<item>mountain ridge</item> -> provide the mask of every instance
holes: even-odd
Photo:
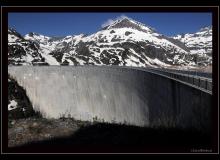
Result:
[[[90,35],[81,34],[79,35],[72,35],[60,37],[52,37],[32,32],[32,33],[27,34],[23,37],[13,29],[9,28],[8,33],[9,65],[38,65],[38,63],[44,65],[108,65],[131,66],[146,67],[144,66],[166,67],[175,65],[180,66],[204,66],[212,64],[212,44],[210,40],[212,36],[212,28],[207,28],[193,34],[185,34],[182,39],[179,35],[172,37],[168,37],[162,34],[156,32],[156,30],[142,23],[136,21],[125,16],[124,18],[117,20],[111,24],[104,27],[100,30]],[[209,43],[208,49],[204,50],[201,45],[201,37],[204,40],[209,40],[205,44]],[[191,41],[184,43],[187,36],[195,41],[191,47],[190,45]],[[15,48],[22,50],[22,54],[18,57],[18,52]],[[31,44],[35,46],[31,48],[26,46],[31,45]],[[199,43],[199,46],[196,45],[196,39]],[[205,51],[209,52],[201,52],[201,48]],[[208,36],[205,38],[201,36]],[[197,38],[201,35],[200,39]],[[16,36],[16,32],[19,36]],[[12,56],[16,54],[17,56]]]

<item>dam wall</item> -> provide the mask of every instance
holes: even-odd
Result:
[[[80,120],[86,120],[91,121],[95,120],[109,122],[130,124],[140,126],[148,126],[152,127],[163,126],[189,128],[196,128],[205,130],[209,129],[211,122],[211,117],[212,95],[189,85],[182,83],[177,80],[146,71],[135,69],[117,67],[97,66],[12,66],[8,66],[8,74],[13,77],[25,90],[35,110],[39,111],[47,118],[58,118],[64,115]]]

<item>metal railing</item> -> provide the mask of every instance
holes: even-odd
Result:
[[[181,81],[186,82],[197,87],[210,91],[212,91],[212,79],[210,78],[203,77],[196,75],[198,74],[192,75],[191,76],[190,72],[185,71],[185,73],[181,72],[183,73],[178,73],[178,71],[174,71],[174,72],[170,70],[169,71],[158,69],[153,68],[149,68],[147,69],[154,71],[152,72],[161,73],[159,74],[165,75],[172,78],[177,79]]]

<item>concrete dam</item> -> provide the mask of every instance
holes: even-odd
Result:
[[[79,120],[86,120],[91,121],[95,120],[108,122],[132,124],[132,125],[153,127],[162,126],[168,126],[186,128],[196,128],[206,130],[211,128],[211,119],[212,95],[209,93],[187,84],[174,79],[145,70],[133,69],[129,68],[106,66],[8,66],[8,74],[15,79],[26,91],[26,93],[32,103],[34,109],[39,111],[47,118],[58,118],[63,115],[72,117]]]

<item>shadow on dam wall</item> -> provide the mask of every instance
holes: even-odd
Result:
[[[26,66],[8,66],[8,73],[25,89],[27,94],[31,101],[35,110],[40,110],[44,117],[49,118],[58,118],[62,115],[70,116],[80,120],[93,121],[94,119],[107,122],[125,123],[140,126],[145,126],[156,127],[160,126],[165,127],[194,128],[209,132],[211,125],[211,117],[212,95],[193,87],[172,79],[149,72],[136,69],[131,69],[118,67],[78,66],[42,66],[38,67]]]

